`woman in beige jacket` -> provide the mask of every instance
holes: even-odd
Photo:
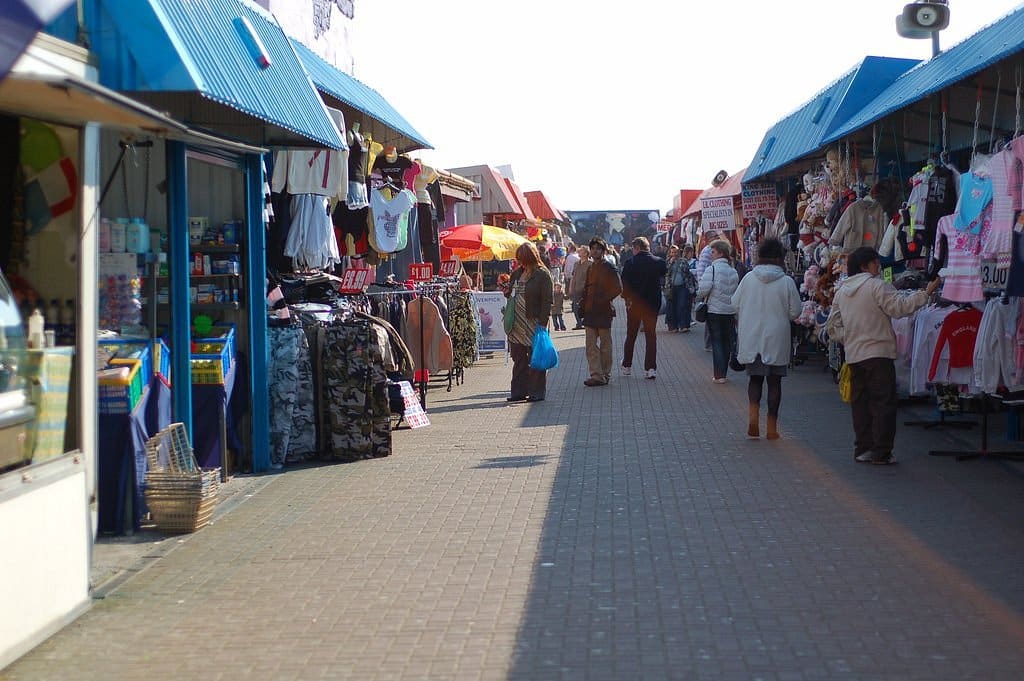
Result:
[[[870,247],[859,247],[848,256],[848,278],[837,290],[826,327],[831,338],[843,344],[846,360],[851,372],[851,406],[855,440],[854,460],[865,463],[890,464],[897,462],[892,452],[896,426],[897,401],[895,375],[896,339],[891,319],[907,316],[927,304],[930,297],[937,289],[941,280],[935,279],[924,289],[905,296],[878,276],[881,268],[879,253]]]

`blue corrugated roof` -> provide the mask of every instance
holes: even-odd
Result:
[[[433,148],[413,126],[391,106],[385,98],[376,91],[355,78],[331,65],[307,47],[296,40],[292,40],[295,49],[317,88],[399,133],[420,148],[432,149]]]
[[[880,94],[863,109],[825,139],[825,143],[837,140],[871,124],[888,115],[981,71],[991,65],[1024,49],[1024,4],[1001,19],[986,27],[954,46],[905,73]]]
[[[766,134],[748,168],[744,182],[750,182],[821,148],[826,137],[853,116],[900,76],[920,62],[913,60],[869,56],[794,112],[777,122]]]
[[[207,99],[249,115],[325,147],[345,148],[344,142],[284,32],[271,15],[247,0],[98,0],[92,36],[94,49],[99,55],[101,82],[115,90],[152,93],[195,92]],[[271,65],[261,69],[235,20],[245,18],[263,45]]]

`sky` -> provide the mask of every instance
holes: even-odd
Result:
[[[901,0],[711,0],[632,0],[626,3],[603,0],[356,0],[352,42],[356,77],[380,92],[436,148],[411,154],[436,168],[511,164],[516,181],[524,191],[541,190],[562,210],[660,210],[664,216],[680,189],[705,189],[720,169],[733,174],[749,164],[767,130],[869,55],[923,59],[931,56],[931,41],[899,38],[894,22],[905,3]],[[939,35],[943,50],[1021,5],[1020,0],[950,0],[951,25]]]

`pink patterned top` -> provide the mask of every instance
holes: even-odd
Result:
[[[944,275],[940,270],[940,275],[944,276],[941,297],[954,302],[976,302],[984,299],[981,274],[981,245],[989,237],[992,227],[992,207],[990,202],[979,218],[982,222],[981,234],[972,234],[970,230],[960,231],[955,228],[953,215],[942,217],[938,223],[933,257],[940,261],[943,256],[943,236],[947,237],[948,249],[948,257]]]

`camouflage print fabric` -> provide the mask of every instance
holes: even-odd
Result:
[[[337,460],[355,460],[389,455],[391,451],[390,415],[387,397],[386,376],[380,338],[366,320],[336,321],[326,328],[322,350],[322,384],[321,399],[326,429],[326,458]]]
[[[453,350],[453,369],[465,369],[472,365],[478,353],[478,332],[476,319],[471,301],[468,294],[459,292],[451,295],[449,310],[449,331],[452,338]]]
[[[290,441],[299,375],[297,364],[298,350],[297,336],[305,336],[300,328],[268,328],[268,340],[270,352],[270,364],[268,368],[270,407],[270,458],[273,465],[281,466],[285,463]]]
[[[301,329],[297,329],[296,340],[298,348],[296,363],[298,378],[295,404],[292,419],[292,432],[287,451],[286,462],[290,463],[305,461],[315,457],[317,453],[317,425],[315,413],[314,385],[310,349],[306,334]]]
[[[311,364],[308,340],[302,328],[297,327],[272,328],[268,329],[270,352],[269,378],[271,463],[276,465],[307,460],[316,453],[316,427]]]

